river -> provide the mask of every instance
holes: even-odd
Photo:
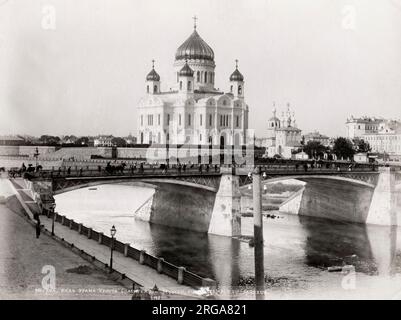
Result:
[[[264,260],[265,272],[268,277],[268,289],[285,296],[290,293],[302,298],[322,297],[320,291],[337,293],[326,297],[342,297],[344,274],[327,272],[328,266],[354,265],[357,275],[366,288],[379,284],[385,286],[378,292],[391,297],[401,292],[401,282],[391,281],[401,273],[401,228],[372,226],[331,221],[285,214],[276,212],[278,219],[264,218],[265,256]],[[240,279],[252,277],[254,272],[253,249],[246,243],[234,239],[171,228],[147,223],[134,218],[134,211],[155,192],[148,188],[108,184],[95,187],[79,189],[56,196],[57,212],[96,230],[109,234],[112,224],[117,228],[117,240],[128,243],[139,249],[144,249],[148,252],[203,276],[217,280],[221,288],[237,287]],[[253,235],[253,218],[242,218],[242,235]],[[389,288],[384,279],[389,279],[390,283],[394,283],[394,288]]]

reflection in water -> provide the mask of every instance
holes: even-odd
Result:
[[[188,231],[146,223],[134,219],[133,213],[149,196],[154,191],[144,188],[120,185],[104,185],[95,190],[81,189],[56,196],[57,206],[59,213],[107,234],[114,223],[117,229],[117,239],[126,242],[139,249],[143,249],[170,262],[206,277],[212,278],[218,281],[221,287],[237,286],[239,277],[253,276],[254,272],[253,249],[246,243],[229,238]],[[295,284],[312,283],[322,283],[329,277],[326,267],[347,264],[355,265],[356,271],[371,275],[391,275],[400,271],[401,261],[399,228],[395,227],[367,226],[292,215],[277,214],[281,217],[277,219],[264,219],[265,257],[265,273],[272,279],[284,278]],[[242,234],[253,235],[253,218],[242,218]]]
[[[376,272],[376,267],[374,263],[366,226],[361,224],[355,224],[343,222],[329,221],[322,219],[299,216],[299,222],[306,232],[305,251],[305,256],[306,262],[309,266],[326,268],[332,266],[340,266],[344,263],[354,264],[357,272],[359,271],[372,274]]]

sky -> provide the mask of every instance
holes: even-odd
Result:
[[[151,60],[155,59],[156,70],[161,75],[162,90],[169,90],[174,80],[173,66],[175,51],[193,32],[193,15],[198,16],[197,29],[200,35],[214,49],[216,66],[216,87],[224,91],[229,91],[228,79],[235,67],[235,59],[239,59],[239,68],[245,79],[245,98],[249,107],[249,127],[255,130],[257,136],[265,136],[274,101],[280,115],[288,101],[295,114],[298,126],[305,133],[316,130],[331,136],[345,135],[345,122],[348,116],[378,116],[401,119],[401,0],[142,0],[0,0],[0,134],[61,135],[71,134],[82,135],[112,134],[119,136],[136,133],[137,123],[136,105],[145,92],[145,78],[151,67]]]

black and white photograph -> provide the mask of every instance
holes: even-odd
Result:
[[[133,307],[142,303],[131,300],[151,300],[149,315],[172,315],[178,318],[194,315],[247,315],[247,302],[279,300],[401,300],[401,0],[37,0],[0,0],[0,300],[127,300]],[[183,302],[197,303],[198,308],[178,307]]]

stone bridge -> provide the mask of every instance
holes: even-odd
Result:
[[[27,176],[34,186],[35,182],[47,186],[54,195],[81,188],[110,183],[149,187],[154,189],[155,193],[133,214],[138,218],[152,223],[226,236],[237,236],[241,234],[241,189],[252,182],[250,172],[254,168],[239,168],[221,167],[216,170],[212,168],[208,170],[196,168],[184,171],[176,169],[163,170],[151,168],[146,168],[140,172],[124,171],[118,174],[108,175],[101,171],[91,170],[76,170],[69,173],[62,171],[45,171]],[[332,169],[320,168],[302,170],[294,167],[262,166],[263,184],[282,180],[295,179],[306,182],[303,190],[283,204],[281,209],[291,213],[345,221],[391,225],[400,225],[401,217],[396,208],[398,203],[396,197],[400,192],[401,174],[392,168],[380,168],[376,170],[366,167],[356,168],[350,171],[345,167]]]

